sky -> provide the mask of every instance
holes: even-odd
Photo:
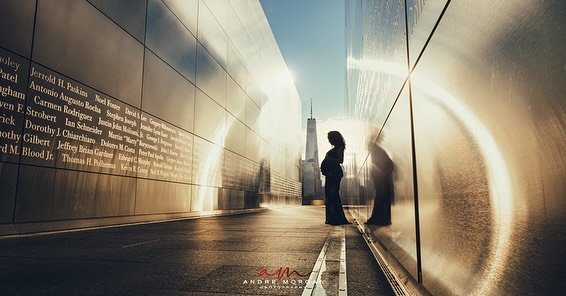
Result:
[[[344,0],[260,0],[263,9],[287,66],[293,76],[295,85],[303,103],[303,129],[307,128],[305,123],[310,116],[310,98],[313,103],[313,117],[317,119],[317,123],[322,122],[331,118],[343,117],[345,112],[345,73],[346,69],[345,50],[345,19]],[[323,140],[319,138],[319,143]]]

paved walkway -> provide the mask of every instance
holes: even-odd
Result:
[[[393,295],[385,278],[354,226],[335,227],[324,224],[324,211],[323,207],[298,207],[266,210],[255,213],[229,216],[211,217],[196,219],[29,237],[0,239],[0,295],[301,295],[328,238],[340,232],[345,238],[348,295]],[[338,291],[336,283],[333,279],[334,292]]]

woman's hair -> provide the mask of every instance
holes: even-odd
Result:
[[[343,137],[340,132],[336,131],[330,131],[328,134],[328,139],[331,145],[345,149],[345,142]]]

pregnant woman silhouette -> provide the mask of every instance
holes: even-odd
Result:
[[[326,176],[325,189],[326,219],[325,223],[334,225],[347,224],[349,223],[345,216],[339,194],[340,188],[340,183],[343,176],[342,168],[340,164],[343,163],[345,146],[345,141],[341,134],[337,131],[332,131],[328,133],[328,139],[333,148],[326,153],[326,156],[321,165],[321,172]]]

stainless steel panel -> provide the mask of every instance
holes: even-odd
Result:
[[[33,59],[66,75],[135,106],[140,106],[143,54],[143,46],[106,17],[93,6],[84,1],[63,0],[54,2],[42,0],[38,4],[33,54]]]
[[[15,221],[20,222],[45,221],[65,219],[129,215],[133,214],[135,190],[135,179],[131,178],[79,172],[62,170],[58,170],[26,166],[21,166],[20,169]]]
[[[256,162],[260,161],[259,160],[259,145],[260,143],[259,136],[254,132],[248,128],[246,130],[246,152],[245,156]]]
[[[236,189],[244,189],[245,181],[245,164],[247,160],[242,156],[237,154],[230,151],[224,150],[224,158],[223,181],[223,187],[227,188]]]
[[[258,179],[259,193],[262,194],[268,194],[271,190],[271,167],[269,161],[265,159],[261,159],[259,164],[258,175]]]
[[[148,4],[148,14],[147,29],[146,46],[152,50],[172,67],[192,82],[195,83],[196,59],[196,39],[168,8],[162,1],[156,0],[150,0]]]
[[[240,121],[245,122],[246,101],[248,100],[246,93],[244,92],[232,78],[228,77],[227,80],[227,89],[226,104],[226,108],[229,112],[240,120]]]
[[[246,143],[245,138],[246,132],[245,134],[246,127],[244,124],[230,114],[227,114],[226,129],[227,135],[226,133],[225,143],[224,147],[228,149],[241,155],[245,155],[245,151]]]
[[[224,163],[224,149],[221,147],[211,143],[198,137],[194,137],[194,141],[192,179],[194,184],[219,187],[223,185],[222,175],[222,171]]]
[[[247,76],[247,64],[247,57],[251,55],[255,52],[257,52],[252,41],[247,34],[246,28],[240,20],[241,15],[236,7],[231,8],[227,9],[227,17],[226,26],[223,25],[225,30],[228,34],[227,63],[228,72],[235,76],[235,78],[240,75],[235,75],[232,70],[234,63],[234,59],[238,59],[233,55],[237,52],[242,60],[241,64],[244,67],[240,69],[242,77],[240,78],[246,78]],[[240,2],[232,2],[230,6],[241,6],[246,3]],[[245,89],[246,80],[241,81],[237,79],[240,85]]]
[[[256,162],[247,158],[242,158],[241,160],[242,170],[242,174],[244,182],[244,189],[249,191],[253,191],[258,190],[259,186],[258,179],[260,168],[259,164]]]
[[[199,88],[222,106],[225,106],[226,96],[226,80],[227,74],[218,63],[206,50],[201,44],[198,45],[197,70],[197,87]]]
[[[259,192],[255,191],[244,191],[244,208],[256,208],[260,206],[259,202],[260,198]],[[277,205],[285,204],[282,202],[278,202],[272,204]]]
[[[429,97],[416,90],[415,95],[417,113],[415,117],[418,137],[417,155],[419,173],[420,213],[424,280],[431,290],[449,294],[468,293],[466,289],[474,289],[479,284],[469,285],[477,276],[485,271],[484,255],[489,253],[492,236],[497,225],[492,218],[494,214],[491,208],[487,164],[482,155],[480,144],[475,141],[473,133],[461,122],[459,115],[434,101],[434,97]],[[453,269],[459,269],[458,278],[449,277]],[[438,284],[436,277],[449,283]],[[434,113],[434,121],[429,117]],[[437,145],[439,141],[443,142],[442,146]]]
[[[233,17],[236,15],[229,15],[227,11],[232,11],[232,7],[228,1],[220,0],[204,0],[202,1],[214,16],[217,21],[221,27],[226,28],[230,22],[229,17]]]
[[[359,40],[360,44],[350,44],[350,54],[347,63],[347,67],[349,78],[349,95],[348,112],[354,117],[362,122],[380,128],[385,122],[388,114],[403,84],[408,68],[406,64],[407,56],[404,15],[405,3],[401,0],[393,1],[362,1],[361,7],[353,8],[352,17],[359,19],[359,31],[348,33],[361,35]],[[365,136],[353,137],[352,147],[364,147],[367,140]],[[361,134],[371,134],[367,125],[355,126],[355,130],[361,128],[366,131]],[[357,151],[361,156],[362,151]]]
[[[413,77],[417,130],[419,174],[419,189],[424,191],[422,226],[423,275],[426,288],[437,293],[464,294],[533,294],[547,295],[559,293],[566,288],[566,284],[558,278],[566,264],[563,247],[566,243],[564,228],[566,205],[565,195],[566,165],[566,144],[564,64],[566,39],[563,33],[565,26],[566,5],[561,1],[523,2],[495,1],[451,2]],[[438,229],[444,230],[441,240]]]
[[[431,34],[432,30],[448,1],[444,0],[428,0],[424,1],[416,0],[406,0],[407,4],[407,18],[409,34],[410,66],[413,66],[422,50],[424,45]]]
[[[227,132],[226,119],[227,113],[225,109],[205,94],[199,90],[197,90],[195,109],[195,134],[204,138],[220,146],[224,146],[224,144]]]
[[[190,211],[192,189],[191,185],[158,181],[141,179],[138,178],[135,211],[136,214],[150,214],[163,213],[186,212]]]
[[[272,114],[271,105],[267,104],[264,104],[260,109],[260,111],[258,123],[258,132],[260,136],[261,137],[267,141],[271,141],[272,140],[271,135],[271,130],[272,124],[271,120]],[[262,147],[266,147],[268,145],[262,145]],[[262,157],[267,157],[267,155],[262,155]]]
[[[214,5],[215,10],[211,12],[206,2],[201,2],[199,6],[198,29],[198,39],[212,55],[222,66],[226,66],[226,58],[227,36],[223,29],[216,19],[224,17],[221,15],[226,13],[221,11],[224,9],[224,5]]]
[[[114,0],[110,1],[98,0],[87,0],[101,11],[107,16],[114,21],[133,36],[140,42],[143,43],[145,35],[146,14],[147,0]]]
[[[248,98],[247,97],[245,104],[245,122],[248,127],[252,130],[256,132],[258,132],[258,131],[260,120],[259,115],[260,117],[260,109],[253,101]]]
[[[240,54],[233,43],[229,40],[227,47],[227,61],[226,70],[237,83],[241,86],[245,86],[247,82],[247,71],[246,66]]]
[[[262,89],[262,82],[263,84],[262,78],[263,78],[264,82],[266,79],[258,75],[249,74],[248,76],[247,74],[247,85],[245,89],[246,92],[248,96],[256,105],[260,105],[261,103]],[[253,57],[251,60],[255,60],[255,64],[256,62],[259,68],[260,63],[258,59],[258,57]]]
[[[402,93],[379,137],[374,141],[368,141],[367,148],[369,156],[366,162],[365,178],[368,180],[366,188],[367,210],[367,225],[373,235],[379,239],[387,248],[413,276],[417,279],[417,271],[415,215],[413,188],[410,124],[408,92],[406,88]],[[375,139],[376,129],[371,138]],[[421,195],[426,196],[426,192]]]
[[[199,6],[199,0],[185,0],[181,1],[175,0],[163,0],[163,1],[175,15],[185,26],[191,32],[193,36],[197,36],[197,17]]]
[[[0,11],[0,45],[21,55],[28,57],[31,55],[31,47],[33,32],[33,25],[36,1],[34,0],[23,0],[19,1],[3,0],[0,3],[1,10]]]
[[[136,184],[136,178],[123,177],[100,174],[87,173],[64,170],[57,170],[54,182],[55,186],[53,192],[53,197],[49,204],[49,206],[41,210],[45,220],[103,217],[133,215],[134,211]]]
[[[271,148],[268,142],[264,139],[260,137],[259,140],[259,145],[258,160],[262,165],[270,167],[269,159],[271,154]],[[288,165],[287,167],[290,171],[286,171],[286,175],[291,175],[290,170],[292,170],[294,166]]]
[[[146,56],[144,70],[143,100],[142,105],[143,110],[168,121],[190,131],[193,131],[194,120],[195,86],[180,75],[151,52],[146,50]]]
[[[18,179],[18,185],[14,218],[14,222],[26,222],[52,220],[57,218],[53,213],[53,193],[56,185],[55,182],[56,170],[54,169],[20,165]]]
[[[221,200],[222,193],[221,189],[215,187],[201,186],[192,186],[193,190],[192,193],[193,199],[192,197],[191,209],[194,211],[209,211],[216,210],[220,209],[219,204],[219,200]]]
[[[222,197],[223,195],[222,203],[220,206],[221,209],[243,209],[244,207],[244,191],[238,190],[223,189]]]
[[[451,1],[442,19],[438,19],[446,1],[408,1],[411,63],[424,48],[424,53],[411,76],[411,87],[414,104],[416,166],[418,179],[419,218],[423,284],[433,295],[550,295],[559,294],[566,289],[566,283],[560,279],[566,265],[563,247],[566,243],[564,229],[565,214],[566,144],[564,64],[566,39],[564,34],[566,6],[562,1]],[[363,63],[366,57],[355,54],[372,49],[372,44],[380,42],[379,35],[365,35],[356,30],[356,21],[364,31],[364,18],[381,15],[384,27],[392,28],[404,22],[403,15],[383,15],[384,11],[367,9],[359,14],[350,14],[351,33],[363,35],[365,39],[350,38],[348,68],[350,127],[369,125],[359,137],[362,144],[373,127],[381,128],[379,118],[368,121],[361,109],[375,110],[375,101],[382,99],[371,97],[384,87],[371,77],[371,72],[385,72],[404,80],[406,72],[394,70],[408,67],[406,60],[394,60],[390,63]],[[395,203],[392,207],[392,226],[376,228],[367,225],[367,230],[391,250],[391,254],[415,275],[413,244],[404,227],[409,227],[411,221],[396,225],[400,218],[414,216],[408,197],[405,208],[398,200],[399,192],[411,193],[409,174],[403,173],[404,186],[399,186],[399,176],[394,174]],[[396,171],[409,171],[409,127],[406,120],[397,120],[395,115],[407,111],[406,98],[403,94],[386,122],[382,146],[394,162]],[[371,213],[371,170],[367,163],[352,169],[358,172],[357,182],[364,187],[354,203],[359,206],[358,216]],[[439,25],[426,48],[424,44],[437,20]],[[363,152],[357,158],[374,155],[359,147],[354,150]],[[389,236],[384,236],[388,230],[401,226]],[[361,2],[366,9],[376,3]]]
[[[14,208],[16,193],[16,187],[18,175],[18,167],[16,164],[12,164],[0,162],[0,223],[8,223],[12,222],[14,212]]]

